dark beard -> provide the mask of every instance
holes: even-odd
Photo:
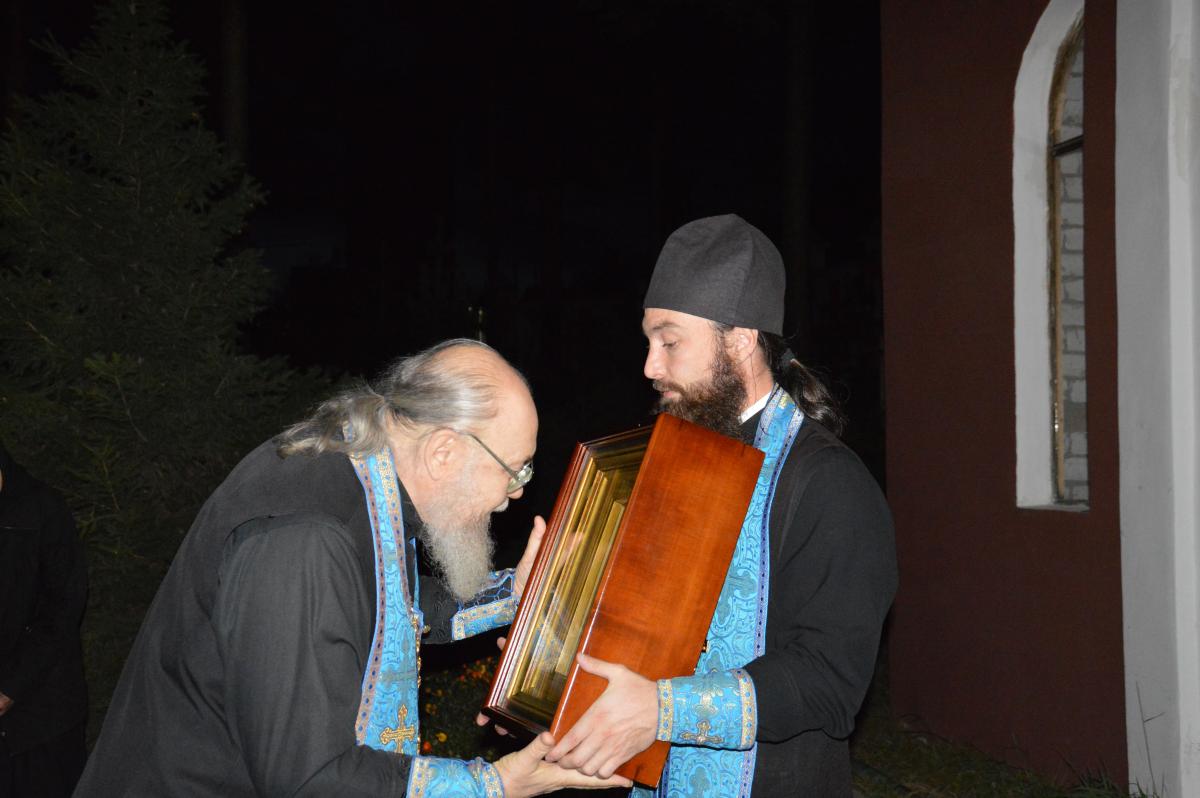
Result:
[[[746,393],[744,380],[736,370],[732,359],[723,348],[718,347],[711,369],[712,376],[708,383],[686,387],[657,381],[653,384],[656,390],[673,390],[679,394],[680,399],[670,400],[661,397],[654,410],[657,413],[666,412],[726,436],[740,438],[741,421],[740,416]]]

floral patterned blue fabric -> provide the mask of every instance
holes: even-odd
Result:
[[[359,745],[414,756],[408,791],[409,796],[463,796],[467,798],[503,798],[504,790],[497,770],[479,758],[473,762],[417,756],[420,739],[418,701],[422,615],[419,609],[419,575],[410,594],[406,557],[417,555],[404,542],[403,504],[389,448],[368,457],[350,458],[364,490],[371,521],[375,557],[377,604],[370,660],[363,676],[359,713],[356,722],[356,739]],[[511,569],[492,573],[484,589],[461,607],[452,620],[455,641],[512,622],[517,599],[512,595],[513,573]]]
[[[399,485],[389,449],[385,447],[370,457],[352,457],[351,461],[364,489],[373,533],[376,573],[376,622],[370,655],[363,678],[359,710],[356,720],[356,741],[361,745],[411,755],[417,755],[419,745],[418,692],[419,666],[419,634],[423,621],[416,597],[409,594],[403,533],[404,527]]]
[[[753,682],[746,670],[734,669],[726,672],[712,671],[703,675],[659,680],[660,716],[657,739],[678,744],[745,750],[753,746],[757,724],[756,704]]]
[[[490,573],[486,586],[468,602],[462,604],[451,620],[451,638],[456,641],[512,623],[519,599],[513,595],[514,573],[512,568]]]
[[[753,701],[753,684],[741,668],[764,652],[769,578],[769,518],[779,474],[804,419],[790,396],[777,385],[762,413],[754,444],[766,455],[708,633],[708,644],[695,669],[696,676],[671,679],[666,689],[660,684],[660,734],[674,743],[657,790],[635,788],[631,794],[637,798],[749,798],[755,763],[756,710],[747,710],[746,701]],[[681,699],[696,705],[688,708],[671,707],[672,728],[664,732],[662,701],[678,703]],[[680,711],[695,719],[695,725],[682,729],[673,726]],[[696,702],[702,690],[710,690],[709,704]],[[709,725],[703,732],[698,725],[702,719]],[[754,720],[755,728],[749,728],[747,720]],[[750,692],[741,686],[743,676]],[[686,732],[693,738],[678,737]],[[695,712],[701,706],[703,717]]]
[[[453,759],[419,756],[413,760],[406,798],[503,798],[505,793],[499,774],[494,766],[478,758],[469,762]]]

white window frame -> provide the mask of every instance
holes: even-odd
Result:
[[[1080,505],[1056,503],[1054,490],[1052,412],[1054,398],[1051,374],[1050,287],[1049,272],[1050,253],[1048,169],[1050,116],[1050,96],[1060,51],[1084,12],[1084,0],[1051,0],[1039,21],[1023,55],[1015,87],[1013,163],[1015,396],[1016,458],[1016,502],[1019,507],[1071,510],[1086,509]]]

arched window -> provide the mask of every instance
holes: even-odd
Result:
[[[1016,463],[1017,504],[1026,508],[1086,509],[1088,491],[1083,271],[1083,0],[1050,0],[1023,55],[1014,96],[1013,200],[1014,226],[1014,304]]]
[[[1050,257],[1050,311],[1052,328],[1051,355],[1054,498],[1057,503],[1086,503],[1088,499],[1086,360],[1085,356],[1083,227],[1084,223],[1083,173],[1084,161],[1083,96],[1084,40],[1081,17],[1060,50],[1050,101],[1049,159]]]

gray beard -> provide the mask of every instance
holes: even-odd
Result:
[[[458,498],[470,490],[470,479],[464,479],[461,484],[447,490],[444,499],[439,498],[424,516],[425,526],[422,538],[436,572],[453,595],[460,601],[467,601],[483,590],[492,567],[494,544],[490,534],[491,512],[465,519],[459,518],[457,510]]]

